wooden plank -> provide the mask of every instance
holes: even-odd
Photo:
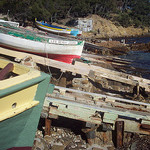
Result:
[[[65,63],[58,61],[57,61],[47,58],[35,55],[27,53],[21,52],[10,50],[0,47],[0,53],[4,55],[14,57],[20,60],[22,60],[26,57],[32,57],[32,60],[37,63],[40,64],[44,65],[49,66],[60,69],[65,72],[65,71],[69,71],[75,73],[81,74],[84,75],[88,75],[89,72],[88,71],[86,68],[83,68],[79,66],[80,67],[73,66],[75,65]]]
[[[108,74],[100,72],[96,72],[91,70],[89,74],[89,77],[95,78],[97,80],[101,80],[101,78],[104,78],[116,81],[127,84],[135,86],[138,85],[138,81],[133,81],[135,80],[128,79],[118,76],[116,76],[112,74]],[[91,75],[92,74],[94,75]]]
[[[21,59],[23,59],[26,57],[32,57],[33,61],[40,64],[49,66],[54,67],[60,69],[64,72],[66,71],[70,71],[70,72],[79,74],[87,76],[89,76],[90,71],[93,70],[94,70],[95,75],[99,77],[110,78],[110,76],[112,80],[118,81],[124,83],[125,83],[136,86],[135,85],[137,84],[137,80],[139,82],[139,86],[144,87],[146,91],[150,91],[150,85],[147,84],[150,84],[150,80],[126,74],[111,70],[96,66],[85,64],[80,62],[76,62],[75,65],[63,63],[63,62],[56,61],[48,58],[46,58],[39,56],[26,53],[19,52],[6,49],[0,47],[0,50],[1,54],[7,55]],[[111,76],[112,74],[112,78]]]
[[[145,88],[146,91],[150,91],[150,80],[146,79],[131,75],[125,73],[112,70],[100,67],[101,66],[96,66],[92,65],[79,62],[75,62],[75,66],[79,66],[83,68],[85,68],[90,71],[89,72],[89,74],[91,70],[92,71],[94,76],[92,77],[98,76],[96,77],[101,77],[117,81],[123,83],[124,83],[135,86],[138,84],[142,87]]]
[[[128,63],[126,64],[133,62],[132,60],[129,60],[117,57],[111,56],[103,56],[90,54],[84,53],[82,53],[82,57],[90,58],[99,59],[111,60],[114,61],[112,60],[118,61],[124,63]]]
[[[64,91],[72,92],[82,94],[89,95],[93,97],[95,97],[93,96],[105,99],[108,99],[113,101],[115,101],[113,100],[118,101],[130,104],[141,105],[145,106],[150,107],[150,104],[149,103],[145,103],[131,100],[127,99],[120,98],[116,97],[108,96],[109,95],[99,94],[95,93],[87,92],[82,91],[68,88],[61,87],[59,86],[55,86],[55,89],[57,89],[61,91],[61,90]]]
[[[104,68],[99,66],[96,66],[92,65],[79,62],[75,62],[76,67],[77,66],[80,66],[88,68],[90,70],[96,70],[96,72],[99,71],[99,72],[112,74],[118,76],[124,77],[129,79],[136,80],[140,82],[146,83],[150,84],[150,80],[139,77],[132,75],[121,72],[116,71],[109,69]]]
[[[44,106],[50,108],[50,112],[48,113],[56,114],[59,116],[63,116],[69,118],[80,120],[81,120],[84,118],[86,119],[83,121],[87,121],[86,120],[90,122],[90,119],[93,123],[98,124],[101,122],[100,119],[104,119],[100,117],[99,120],[96,118],[91,118],[92,115],[93,117],[95,113],[105,114],[104,113],[110,114],[110,117],[108,114],[107,118],[109,119],[105,120],[106,123],[113,123],[109,121],[112,119],[112,115],[117,115],[122,118],[124,118],[123,121],[129,120],[131,122],[135,123],[135,121],[136,119],[138,124],[139,122],[138,120],[142,121],[143,120],[147,120],[147,122],[150,122],[150,117],[148,112],[138,111],[134,110],[132,111],[124,108],[115,108],[112,106],[108,105],[107,107],[105,106],[90,105],[77,102],[74,101],[62,100],[58,98],[57,99],[49,97],[46,97],[45,101]],[[149,132],[142,130],[138,130],[139,133],[150,134]],[[126,131],[130,130],[132,132],[130,125],[129,124],[128,129],[126,127]],[[55,110],[51,111],[51,107],[55,108],[53,109]],[[117,122],[118,120],[120,118],[117,118]],[[114,119],[116,120],[115,117]],[[138,128],[139,129],[139,125]]]
[[[104,98],[106,97],[101,97],[85,94],[84,94],[77,92],[70,92],[69,90],[65,92],[65,89],[63,90],[60,90],[60,93],[59,90],[55,89],[52,94],[47,94],[47,96],[53,98],[57,98],[61,100],[63,100],[75,102],[82,103],[82,104],[95,105],[99,107],[108,107],[112,106],[114,108],[121,108],[127,110],[132,110],[130,111],[135,110],[140,112],[138,113],[145,112],[150,112],[150,110],[147,105],[147,108],[146,105],[141,105],[136,103],[130,102],[131,103],[127,102],[126,103],[126,99],[121,99],[124,101],[119,101],[115,99],[115,96],[114,99]],[[63,91],[63,93],[61,92]],[[95,94],[94,92],[93,94]],[[129,99],[128,101],[130,101]],[[94,98],[95,97],[97,98]]]
[[[83,58],[86,60],[91,61],[95,63],[95,62],[98,63],[103,63],[115,65],[122,66],[128,66],[132,63],[125,60],[121,60],[116,58],[110,58],[112,57],[109,58],[108,56],[108,58],[105,56],[106,57],[102,56],[100,57],[99,55],[99,58],[88,57],[83,55]]]
[[[91,61],[92,62],[88,64],[95,64],[95,63],[99,64],[109,64],[117,66],[123,66],[121,67],[128,66],[129,63],[123,62],[124,61],[121,62],[117,60],[118,61],[114,60],[116,61],[111,60],[113,61],[109,60],[108,62],[108,60],[104,58],[96,59],[89,57],[84,57],[85,60]],[[93,63],[93,62],[94,62],[94,63]]]
[[[101,119],[103,122],[103,118],[100,118],[96,117],[95,112],[98,113],[102,114],[104,113],[105,115],[105,112],[111,114],[109,117],[108,115],[108,119],[106,123],[109,123],[109,118],[111,121],[113,113],[121,117],[122,115],[124,119],[117,118],[117,121],[124,121],[124,131],[131,132],[137,132],[137,133],[150,135],[150,132],[147,130],[141,130],[139,121],[134,121],[137,120],[147,120],[147,123],[150,123],[150,121],[146,115],[144,111],[144,113],[140,115],[136,114],[137,111],[135,111],[135,113],[130,112],[127,110],[125,111],[121,109],[117,111],[114,110],[113,107],[108,109],[108,108],[103,107],[105,108],[94,106],[96,107],[87,105],[75,102],[71,102],[63,100],[51,98],[46,98],[45,102],[47,103],[47,108],[51,108],[47,110],[49,110],[50,116],[56,114],[59,116],[61,116],[74,119],[92,123],[99,124],[101,123]],[[112,126],[112,130],[114,130],[115,124],[113,123],[114,124],[110,123],[114,126]],[[115,117],[114,119],[116,120]],[[91,117],[92,116],[94,117]],[[134,118],[136,119],[133,119]]]

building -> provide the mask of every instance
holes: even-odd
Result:
[[[76,27],[82,31],[87,32],[91,31],[93,28],[93,20],[91,19],[79,19],[77,20],[76,21]]]

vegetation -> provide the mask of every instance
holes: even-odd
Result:
[[[50,22],[58,21],[60,19],[68,18],[85,17],[89,15],[90,14],[96,14],[104,18],[111,19],[121,25],[126,27],[129,26],[133,25],[137,27],[141,27],[148,26],[150,27],[150,0],[97,0],[1,0],[0,3],[0,13],[6,14],[15,19],[13,20],[20,20],[24,22],[27,20],[32,21],[35,19],[33,18],[38,18],[38,20],[44,20]],[[116,14],[114,18],[112,14]]]

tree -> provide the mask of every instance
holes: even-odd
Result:
[[[150,20],[149,22],[150,18],[150,1],[148,0],[131,0],[130,5],[130,6],[132,9],[132,11],[131,16],[134,21],[136,26],[144,25],[145,26],[150,26]]]
[[[35,19],[33,18],[38,18],[38,20],[40,20],[51,21],[51,22],[66,18],[86,17],[90,14],[95,14],[99,15],[104,18],[109,18],[114,15],[110,14],[115,14],[117,21],[124,26],[128,26],[132,25],[139,26],[150,26],[150,1],[148,0],[95,0],[1,0],[0,3],[0,12],[6,14],[7,14],[8,11],[10,16],[17,20],[22,20],[24,23],[25,19],[30,21]]]

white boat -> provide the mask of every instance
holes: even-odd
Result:
[[[19,27],[19,23],[17,22],[7,21],[0,19],[0,22],[3,23],[7,23],[12,26],[17,27]]]
[[[64,35],[79,36],[82,34],[82,33],[83,32],[78,29],[73,29],[65,28],[49,24],[42,21],[38,21],[35,19],[36,26],[40,29],[42,30],[46,30],[45,31],[57,34]]]
[[[60,61],[67,63],[72,63],[73,59],[78,58],[81,56],[84,44],[84,41],[74,40],[69,40],[52,38],[47,36],[43,36],[32,32],[32,33],[21,31],[21,29],[16,29],[5,28],[1,26],[0,27],[0,46],[3,47],[15,50],[20,51],[31,53],[43,56],[52,59]]]

